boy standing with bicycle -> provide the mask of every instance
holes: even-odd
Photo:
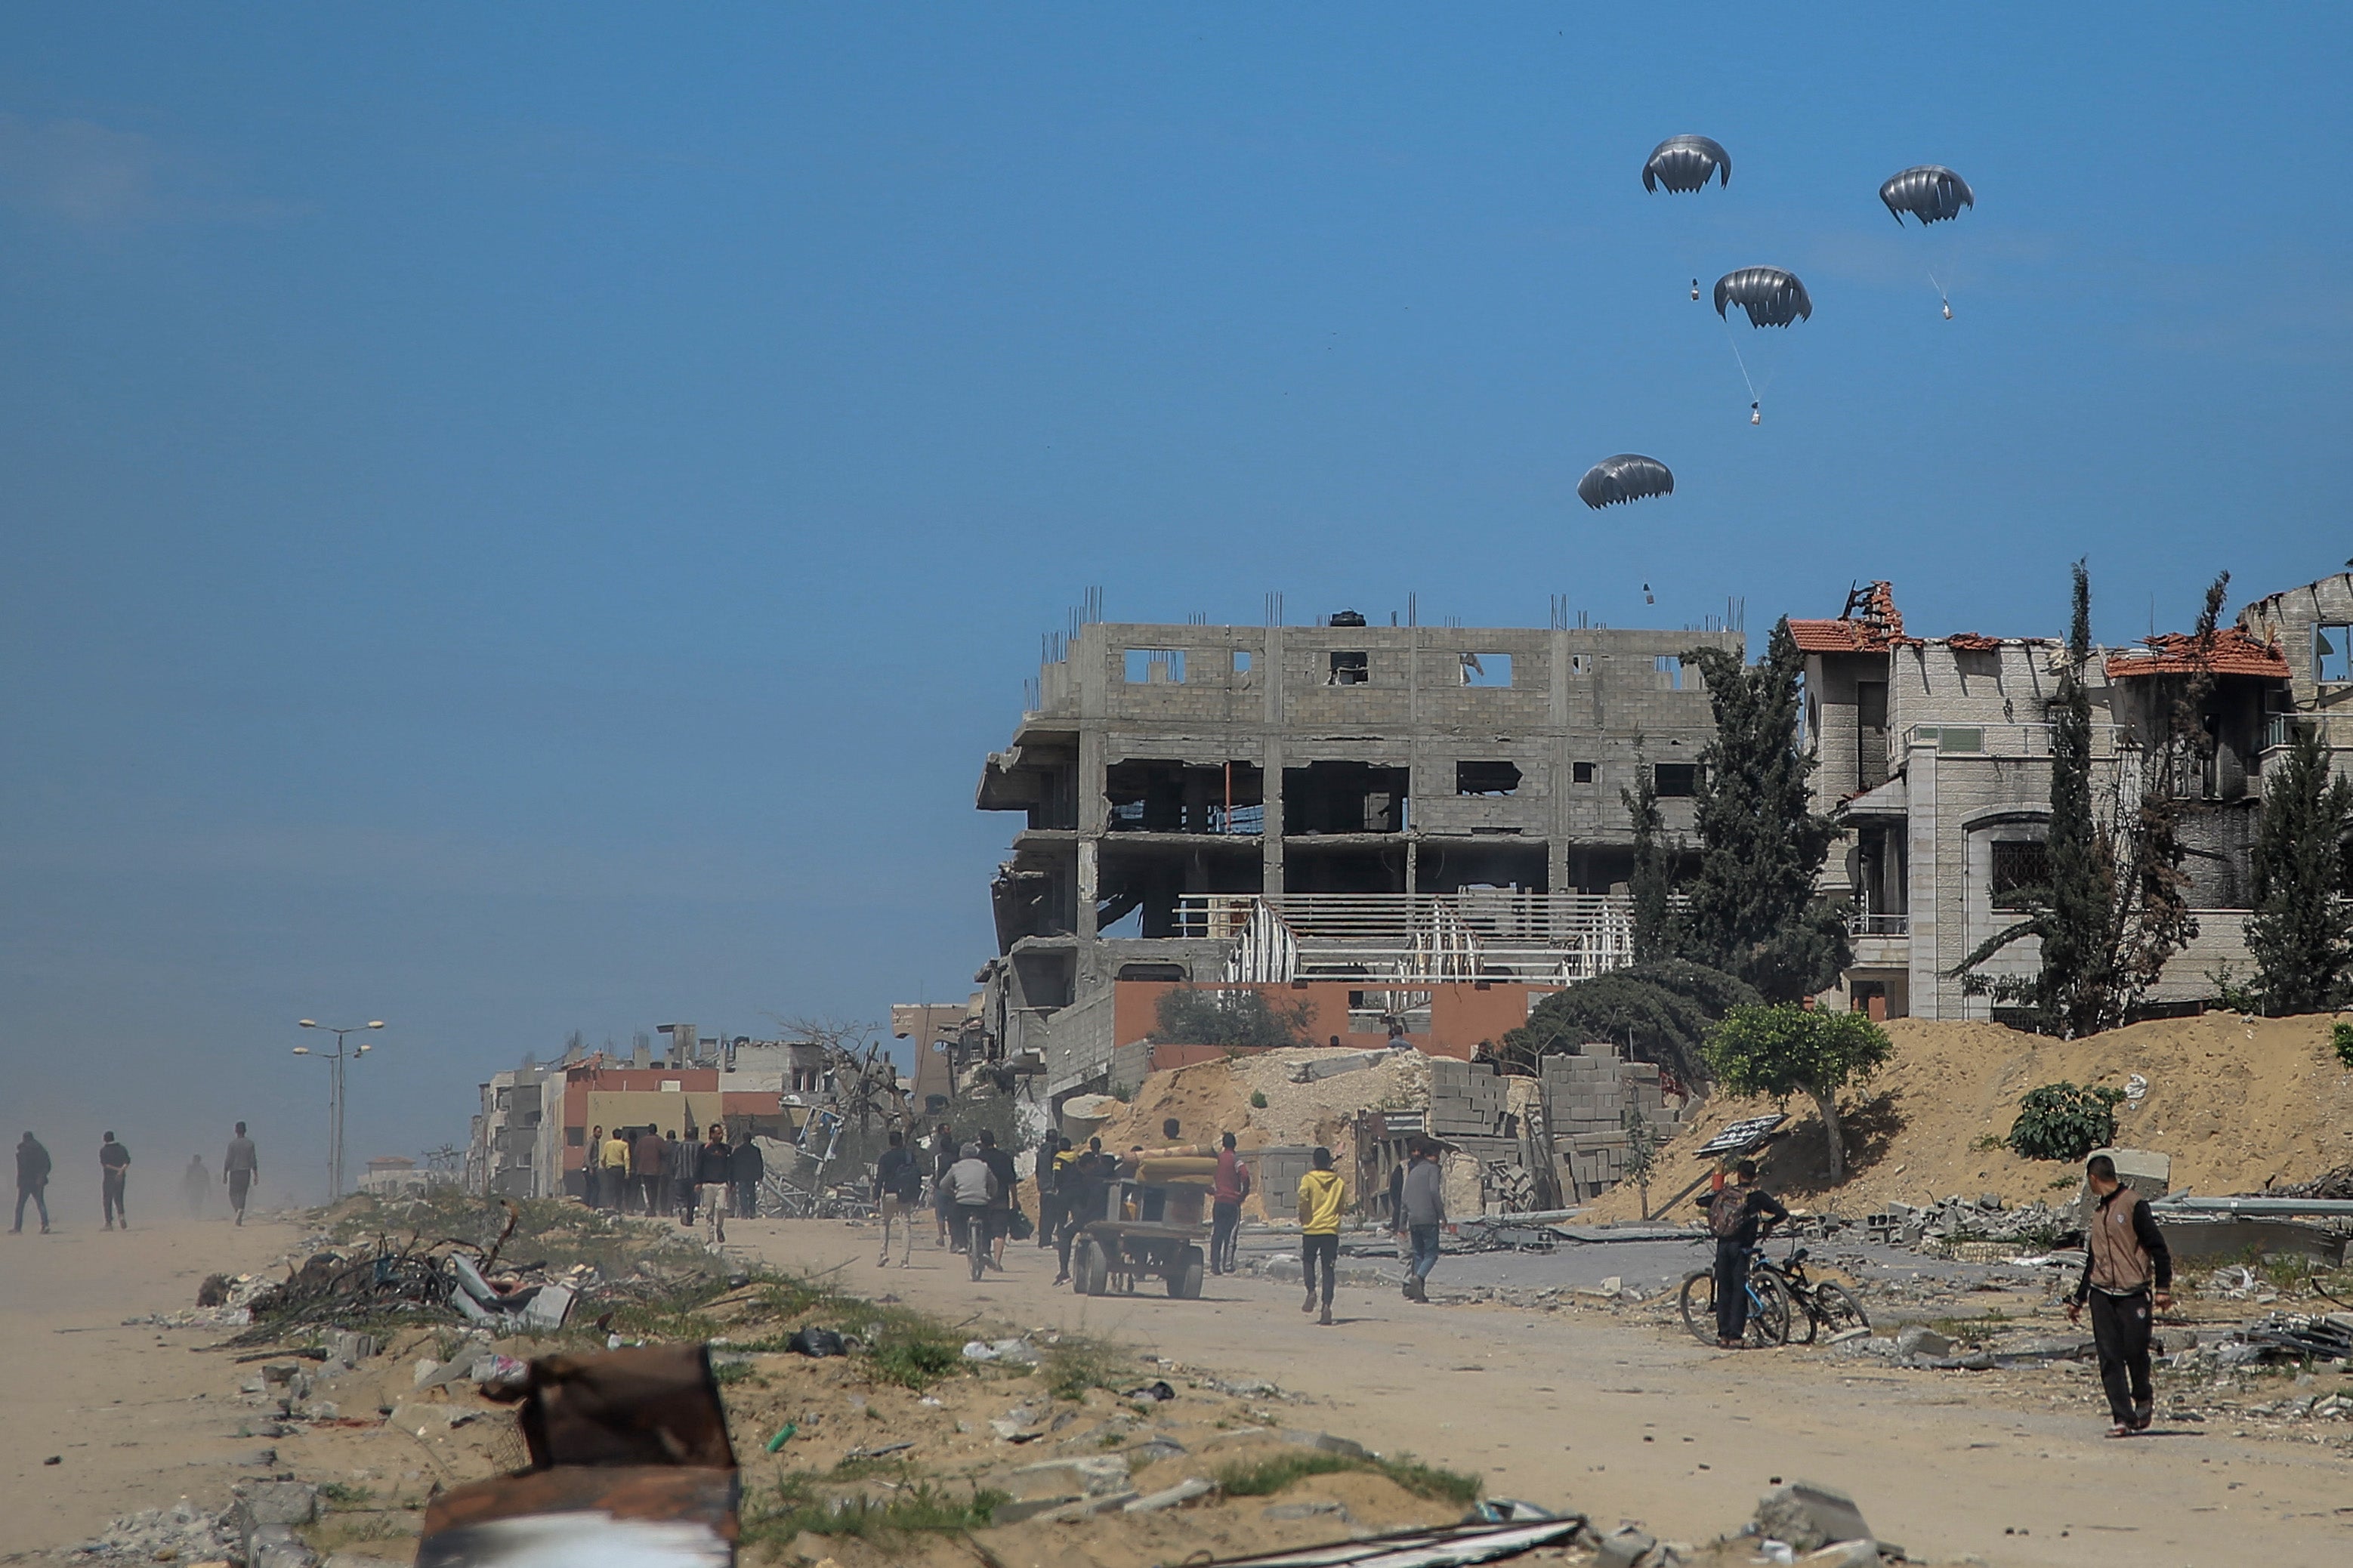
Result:
[[[1763,1231],[1788,1217],[1787,1209],[1772,1194],[1755,1185],[1757,1173],[1754,1161],[1743,1160],[1735,1167],[1735,1182],[1715,1193],[1707,1205],[1708,1225],[1716,1245],[1715,1293],[1719,1349],[1743,1349],[1747,1324],[1747,1280],[1751,1256]]]

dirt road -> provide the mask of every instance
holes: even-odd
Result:
[[[222,1331],[123,1327],[126,1317],[191,1309],[205,1274],[259,1269],[296,1243],[292,1226],[258,1219],[238,1229],[225,1221],[144,1223],[127,1232],[104,1233],[92,1223],[65,1224],[53,1234],[0,1235],[0,1556],[85,1540],[116,1514],[169,1505],[184,1494],[217,1507],[244,1458],[260,1446],[232,1436],[254,1412],[234,1401],[236,1371],[223,1356],[189,1354],[188,1347],[218,1342]]]
[[[795,1270],[834,1269],[841,1287],[869,1297],[888,1293],[956,1321],[975,1313],[1026,1328],[1057,1328],[1120,1339],[1190,1364],[1270,1380],[1316,1403],[1293,1417],[1391,1450],[1410,1450],[1437,1464],[1484,1470],[1492,1493],[1585,1510],[1607,1526],[1627,1518],[1672,1538],[1706,1539],[1742,1523],[1774,1476],[1818,1479],[1853,1491],[1877,1531],[1919,1556],[1944,1561],[1971,1553],[1992,1564],[2192,1563],[2338,1564],[2353,1559],[2353,1517],[2337,1451],[2186,1425],[2121,1443],[2101,1437],[2101,1418],[2071,1398],[2043,1409],[1989,1397],[1989,1374],[1926,1373],[1826,1362],[1819,1352],[1724,1352],[1596,1312],[1548,1315],[1501,1307],[1414,1307],[1393,1294],[1344,1289],[1335,1328],[1320,1328],[1299,1311],[1296,1289],[1257,1279],[1212,1279],[1205,1300],[1182,1303],[1154,1296],[1092,1300],[1051,1286],[1052,1257],[1028,1246],[1008,1248],[1009,1274],[973,1285],[961,1261],[920,1240],[912,1268],[876,1268],[870,1232],[831,1222],[740,1221],[729,1226],[733,1251]]]

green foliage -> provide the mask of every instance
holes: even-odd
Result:
[[[988,1527],[994,1509],[1008,1500],[1006,1493],[978,1489],[962,1494],[923,1481],[900,1486],[881,1501],[862,1492],[828,1492],[814,1477],[797,1472],[782,1476],[772,1491],[748,1496],[741,1513],[744,1543],[786,1545],[800,1533],[874,1540],[917,1532],[954,1532]]]
[[[1733,1007],[1759,1001],[1757,992],[1737,978],[1688,961],[1670,960],[1607,973],[1546,996],[1531,1013],[1526,1023],[1505,1033],[1502,1040],[1505,1060],[1531,1071],[1541,1055],[1577,1051],[1588,1041],[1631,1042],[1635,1054],[1672,1068],[1691,1084],[1704,1081],[1706,1073],[1700,1046],[1708,1027]]]
[[[321,1500],[334,1509],[346,1510],[366,1508],[375,1499],[370,1488],[342,1482],[329,1481],[321,1483],[317,1489]]]
[[[2242,984],[2236,979],[2232,964],[2226,960],[2215,969],[2208,971],[2205,977],[2214,988],[2214,1004],[2221,1008],[2245,1016],[2261,1016],[2265,1010],[2264,999],[2257,984],[2253,983]]]
[[[1784,1102],[1793,1094],[1804,1093],[1814,1099],[1825,1125],[1832,1181],[1844,1179],[1844,1139],[1836,1110],[1840,1090],[1865,1080],[1893,1055],[1893,1045],[1883,1029],[1862,1013],[1830,1011],[1781,1004],[1735,1007],[1708,1032],[1703,1049],[1718,1082],[1732,1093],[1767,1097]]]
[[[1482,1478],[1421,1465],[1408,1455],[1393,1458],[1366,1458],[1313,1450],[1250,1461],[1240,1461],[1220,1468],[1215,1474],[1223,1493],[1230,1497],[1260,1497],[1275,1495],[1303,1479],[1324,1474],[1367,1472],[1382,1475],[1412,1495],[1464,1507],[1476,1500],[1484,1486]]]
[[[883,1322],[869,1343],[868,1367],[877,1380],[920,1391],[965,1369],[961,1342],[927,1321]]]
[[[1851,957],[1842,909],[1816,901],[1815,880],[1836,828],[1811,809],[1810,779],[1816,762],[1797,746],[1803,658],[1783,619],[1774,626],[1764,659],[1752,668],[1729,650],[1702,647],[1684,657],[1704,673],[1716,731],[1703,752],[1694,817],[1702,847],[1698,869],[1687,885],[1686,955],[1745,980],[1767,1001],[1792,1002],[1832,985]]]
[[[1269,1101],[1263,1091],[1253,1089],[1249,1098],[1250,1108],[1262,1110],[1268,1107]]]
[[[1635,791],[1620,791],[1631,824],[1633,863],[1628,885],[1632,904],[1631,917],[1634,956],[1638,964],[1674,958],[1682,941],[1671,903],[1675,866],[1682,855],[1682,843],[1666,841],[1651,766],[1638,760],[1638,784]]]
[[[2353,1024],[2340,1019],[2332,1026],[2331,1034],[2332,1046],[2340,1064],[2353,1069]]]
[[[2081,1161],[2094,1150],[2113,1145],[2117,1131],[2114,1107],[2125,1100],[2124,1089],[2100,1087],[2080,1089],[2071,1082],[2063,1081],[2031,1089],[2023,1098],[2007,1141],[2010,1149],[2023,1158],[2050,1161]]]
[[[1233,1047],[1289,1047],[1308,1044],[1307,1025],[1313,1004],[1278,1006],[1258,990],[1205,990],[1184,985],[1163,993],[1157,1001],[1155,1037],[1165,1042]]]
[[[2353,783],[2330,776],[2329,758],[2316,730],[2300,726],[2282,763],[2269,769],[2253,863],[2255,911],[2246,923],[2246,937],[2257,968],[2253,989],[2262,997],[2263,1011],[2273,1016],[2325,1011],[2347,999],[2348,971],[2353,969],[2353,906],[2347,903],[2343,843],[2353,820]]]
[[[1113,1388],[1130,1369],[1129,1359],[1102,1342],[1067,1334],[1045,1351],[1040,1369],[1049,1392],[1056,1398],[1080,1400],[1091,1387]]]

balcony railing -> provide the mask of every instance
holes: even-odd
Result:
[[[1887,937],[1909,936],[1909,914],[1862,913],[1850,916],[1848,923],[1849,933],[1855,936]]]
[[[1450,893],[1229,895],[1196,893],[1178,896],[1177,936],[1235,942],[1226,978],[1232,981],[1366,980],[1407,985],[1493,979],[1555,984],[1589,977],[1632,963],[1631,900],[1617,895],[1549,894],[1476,889]]]
[[[2051,723],[1921,723],[1909,726],[1904,736],[1905,749],[1926,743],[1946,755],[2011,758],[2048,758],[2051,754]],[[2109,754],[2132,748],[2132,739],[2125,726],[2096,722],[2091,726],[2094,754]]]

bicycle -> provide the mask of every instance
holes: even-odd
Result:
[[[1768,1348],[1786,1343],[1790,1326],[1791,1304],[1788,1291],[1758,1247],[1750,1248],[1751,1265],[1745,1286],[1749,1302],[1744,1340],[1757,1348]],[[1715,1270],[1711,1268],[1694,1271],[1683,1279],[1678,1297],[1683,1322],[1694,1338],[1712,1347],[1718,1344]]]
[[[1756,1268],[1770,1272],[1780,1285],[1794,1309],[1788,1324],[1793,1332],[1802,1327],[1802,1336],[1795,1342],[1811,1344],[1820,1331],[1827,1330],[1833,1338],[1852,1329],[1870,1329],[1868,1315],[1852,1292],[1834,1281],[1810,1281],[1803,1268],[1810,1254],[1807,1248],[1797,1247],[1777,1266],[1759,1256]]]

